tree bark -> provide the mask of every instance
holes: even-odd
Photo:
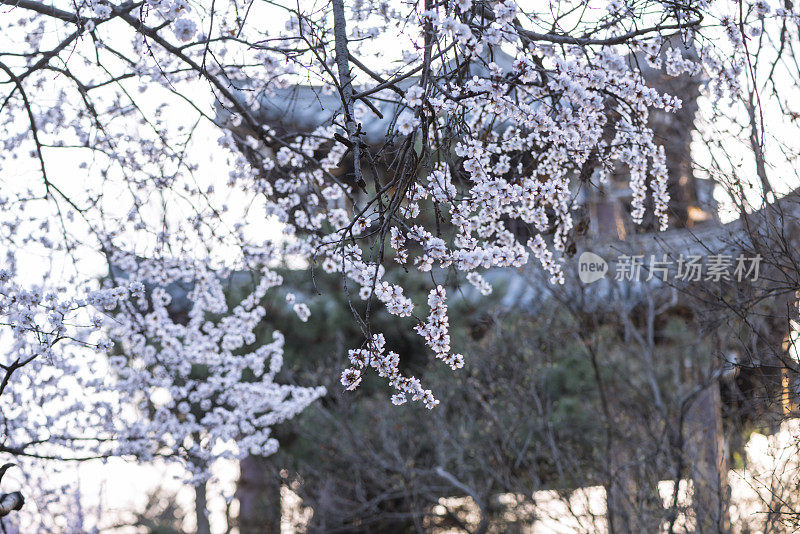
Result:
[[[210,534],[210,525],[208,517],[207,502],[207,497],[206,493],[207,485],[205,481],[195,484],[195,508],[197,528],[197,534]]]
[[[724,447],[724,436],[722,427],[721,400],[718,382],[714,380],[711,384],[700,392],[689,407],[686,415],[685,430],[687,436],[685,453],[693,484],[692,498],[696,521],[695,531],[700,534],[711,533],[728,533],[731,529],[728,507],[729,491],[727,480],[728,470]]]
[[[281,498],[280,494],[281,486],[278,469],[269,458],[257,456],[249,456],[240,461],[240,475],[236,491],[236,497],[239,502],[238,527],[241,534],[279,534],[281,521]]]

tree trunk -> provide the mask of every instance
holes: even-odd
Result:
[[[240,461],[240,475],[236,491],[236,497],[239,502],[238,527],[241,534],[279,534],[281,519],[281,498],[280,493],[281,485],[278,467],[268,458],[257,456],[249,456]]]
[[[621,460],[622,456],[617,446],[612,451],[612,471],[610,475],[610,480],[606,487],[607,495],[607,515],[610,534],[626,534],[634,532],[633,515],[633,508],[630,501],[630,495],[635,489],[635,483],[631,478]]]
[[[210,526],[208,517],[206,487],[207,486],[205,481],[195,484],[195,508],[197,528],[197,534],[210,534]]]
[[[607,514],[609,530],[612,534],[633,534],[659,532],[665,515],[665,510],[658,492],[658,471],[652,461],[640,447],[642,439],[632,437],[630,442],[624,442],[624,436],[619,436],[611,450],[611,465],[610,481],[606,484],[607,498]]]
[[[728,510],[729,492],[727,480],[727,465],[724,448],[724,437],[722,426],[720,390],[717,381],[713,381],[710,385],[700,392],[690,406],[686,415],[685,433],[687,437],[685,454],[693,483],[693,505],[696,518],[696,533],[729,533],[731,528]]]

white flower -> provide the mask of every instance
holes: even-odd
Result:
[[[196,24],[192,20],[184,18],[179,18],[173,24],[173,31],[178,39],[184,42],[190,41],[196,33],[197,29]]]
[[[97,346],[97,350],[101,352],[108,352],[112,349],[114,345],[113,341],[112,341],[108,339],[102,339],[98,341]]]
[[[771,11],[771,7],[767,1],[763,0],[758,0],[752,4],[757,14],[761,17],[765,16]]]
[[[407,90],[405,95],[407,104],[412,107],[416,107],[420,106],[423,102],[423,98],[425,94],[425,90],[417,85],[412,87]]]
[[[512,0],[506,0],[502,3],[499,3],[495,9],[496,16],[500,20],[507,23],[511,22],[517,14],[517,7],[516,3]]]
[[[355,390],[362,381],[361,372],[359,369],[351,368],[346,368],[342,373],[341,378],[341,382],[344,387],[348,390]]]
[[[407,135],[411,134],[419,123],[419,120],[410,113],[405,113],[401,114],[398,118],[397,123],[397,131],[403,135]]]
[[[298,303],[293,305],[293,309],[302,322],[307,322],[311,314],[309,307],[304,303]]]
[[[492,293],[492,287],[479,273],[472,271],[467,276],[467,280],[475,287],[479,290],[482,295],[488,295]]]
[[[163,15],[167,20],[174,20],[183,14],[189,11],[189,7],[188,0],[173,0],[169,5],[162,2],[161,7]]]
[[[110,16],[112,12],[111,7],[106,3],[101,3],[103,4],[98,4],[94,6],[94,11],[96,15],[100,18],[106,18]]]

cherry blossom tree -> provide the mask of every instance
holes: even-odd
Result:
[[[115,3],[105,0],[1,0],[4,42],[0,49],[2,136],[2,238],[7,261],[0,280],[6,349],[2,361],[3,451],[15,457],[84,458],[123,455],[180,457],[199,474],[214,457],[268,454],[277,446],[267,429],[299,412],[323,392],[312,385],[278,385],[273,380],[281,362],[282,336],[262,347],[252,347],[252,328],[267,311],[261,304],[265,293],[282,282],[272,269],[278,264],[339,274],[347,298],[366,300],[365,312],[352,314],[363,335],[340,372],[343,389],[357,389],[366,373],[376,373],[392,386],[394,404],[417,400],[434,409],[438,398],[416,377],[402,374],[398,357],[369,319],[372,310],[382,306],[419,335],[436,358],[455,370],[470,363],[449,340],[447,276],[462,277],[484,295],[493,289],[483,274],[491,268],[521,268],[533,256],[553,284],[564,283],[563,265],[582,226],[574,221],[582,193],[621,173],[630,177],[632,221],[661,230],[668,228],[669,180],[665,156],[647,123],[652,111],[669,113],[681,107],[680,98],[651,89],[642,78],[640,60],[673,76],[704,73],[709,99],[720,107],[742,92],[742,81],[755,76],[748,49],[749,40],[765,34],[779,51],[794,38],[797,16],[790,6],[775,9],[766,2],[566,1],[532,6],[507,1],[342,2],[320,3],[159,0]],[[225,303],[219,281],[234,271],[252,271],[261,281],[254,293],[232,308]],[[426,300],[415,303],[387,267],[420,271],[429,279]],[[186,284],[190,310],[183,324],[169,315],[169,284]],[[300,327],[309,315],[304,303],[288,297]],[[114,338],[127,356],[111,355]],[[110,273],[100,285],[101,261]]]

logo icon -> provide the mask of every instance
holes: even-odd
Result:
[[[581,281],[585,284],[589,284],[599,280],[605,277],[609,269],[608,264],[602,257],[592,252],[586,251],[580,255],[578,263],[578,274]]]

